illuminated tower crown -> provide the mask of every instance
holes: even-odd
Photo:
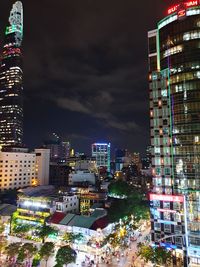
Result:
[[[9,20],[10,25],[6,27],[6,35],[13,33],[15,33],[15,37],[16,45],[19,46],[21,45],[23,34],[23,6],[21,1],[17,1],[14,5],[13,3],[12,11],[11,9]]]

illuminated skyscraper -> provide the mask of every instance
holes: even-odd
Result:
[[[9,24],[6,28],[5,35],[5,43],[3,48],[2,59],[0,69],[0,145],[5,146],[21,146],[23,141],[23,98],[22,93],[23,89],[22,80],[23,79],[22,62],[21,46],[23,35],[23,7],[21,1],[17,1],[13,6],[10,15],[9,20]]]
[[[158,23],[157,29],[148,33],[149,43],[149,65],[151,137],[152,153],[153,181],[154,186],[153,191],[150,195],[151,209],[152,240],[155,245],[159,245],[175,249],[177,258],[181,258],[185,261],[182,266],[193,266],[200,265],[200,1],[181,1],[176,5],[168,9],[168,13],[166,17]]]
[[[98,167],[106,167],[108,172],[110,172],[110,143],[95,143],[93,144],[92,145],[92,157],[95,157],[96,161],[97,168]]]
[[[52,133],[47,141],[45,141],[45,147],[49,149],[50,149],[50,158],[51,162],[53,162],[66,161],[70,156],[70,142],[66,141],[63,141],[61,137],[60,137],[55,133]]]

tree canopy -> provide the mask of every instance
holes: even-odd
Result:
[[[3,224],[1,220],[1,215],[0,217],[0,235],[2,235],[2,233],[3,233],[5,229],[5,225]]]
[[[17,254],[18,256],[18,253],[22,245],[22,244],[21,242],[18,242],[14,243],[10,243],[5,249],[5,251],[8,256],[9,257],[11,258],[16,256]]]
[[[44,243],[45,239],[46,238],[50,235],[55,234],[59,233],[57,232],[59,231],[54,228],[48,225],[43,225],[42,227],[38,227],[37,230],[38,230],[37,235],[41,238],[43,243]]]
[[[56,256],[56,264],[57,262],[56,266],[60,266],[59,267],[64,265],[65,264],[67,265],[68,264],[76,261],[76,253],[71,247],[67,245],[68,246],[64,246],[58,249]]]
[[[148,219],[149,217],[149,209],[147,203],[146,203],[143,201],[134,201],[134,199],[132,198],[128,198],[126,199],[117,199],[111,203],[111,205],[108,211],[108,217],[110,222],[116,222],[120,219],[126,216],[134,215],[135,220],[138,221],[141,219]]]
[[[55,246],[53,242],[45,242],[40,249],[39,254],[42,259],[46,260],[46,265],[47,263],[47,262],[50,256],[53,255]]]
[[[62,240],[68,243],[72,243],[77,240],[77,241],[81,241],[79,240],[83,239],[83,235],[80,233],[76,234],[71,232],[66,232],[63,237],[62,239],[64,239]]]
[[[172,252],[168,250],[167,250],[163,247],[153,247],[149,245],[144,245],[146,244],[139,243],[138,246],[138,256],[140,256],[146,263],[149,262],[150,262],[157,265],[162,265],[168,263],[170,263],[172,259]]]
[[[4,237],[0,239],[0,256],[1,258],[1,253],[5,251],[5,249],[7,246],[7,241],[5,237]]]
[[[13,232],[18,235],[22,235],[23,236],[33,228],[31,225],[27,224],[15,224],[13,227]]]
[[[115,196],[128,197],[131,191],[130,192],[130,188],[128,184],[128,183],[122,180],[119,180],[111,182],[109,186],[108,187],[108,194],[111,195]]]
[[[26,260],[28,260],[30,263],[31,258],[34,256],[37,251],[37,247],[34,244],[30,243],[24,243],[19,249],[18,253],[17,262],[22,263]]]

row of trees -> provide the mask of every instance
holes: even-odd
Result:
[[[42,242],[43,243],[47,240],[45,239],[51,235],[58,235],[58,230],[48,225],[43,225],[36,228],[33,226],[26,224],[22,224],[24,225],[15,225],[15,227],[13,227],[13,233],[17,236],[26,238],[29,231],[32,231]],[[71,244],[76,241],[79,241],[83,239],[83,235],[80,233],[76,234],[71,232],[65,232],[61,239],[61,240],[66,242],[67,244]]]
[[[12,233],[17,236],[21,238],[29,239],[28,233],[31,231],[31,233],[34,233],[34,237],[35,236],[42,241],[43,244],[48,236],[57,236],[59,231],[53,227],[50,226],[45,224],[37,227],[34,226],[29,224],[21,224],[15,223],[13,227],[12,228]],[[83,235],[80,233],[76,234],[71,232],[66,232],[62,237],[61,239],[66,242],[69,243],[73,243],[75,240],[80,241],[82,238],[83,240]],[[35,239],[31,236],[30,238],[33,239]],[[1,230],[1,224],[0,226],[0,232]]]
[[[56,235],[58,234],[58,230],[48,225],[44,224],[37,227],[33,225],[29,224],[19,224],[16,218],[13,218],[11,224],[11,234],[13,234],[17,236],[18,237],[38,241],[42,240],[42,243],[44,243],[46,238],[50,235]]]
[[[11,264],[17,264],[28,267],[31,266],[38,266],[39,263],[42,259],[46,261],[46,266],[48,266],[48,261],[50,257],[54,254],[55,248],[55,244],[52,242],[47,242],[43,244],[39,250],[38,249],[35,244],[29,243],[25,243],[17,242],[15,243],[11,243],[8,245],[1,248],[1,252],[3,251],[5,255],[7,255]],[[59,248],[56,254],[56,267],[62,267],[64,264],[68,264],[76,261],[76,252],[68,245]]]
[[[21,238],[27,238],[29,231],[38,237],[43,242],[42,246],[38,250],[37,246],[32,243],[26,243],[18,242],[9,244],[3,234],[5,227],[3,223],[0,223],[0,257],[1,259],[2,253],[7,256],[12,264],[18,263],[23,265],[21,266],[31,266],[31,261],[33,266],[38,266],[38,264],[42,259],[46,261],[46,267],[49,257],[54,254],[55,250],[55,246],[53,242],[45,242],[47,237],[51,235],[58,235],[58,230],[50,226],[45,224],[41,226],[37,227],[32,226],[27,224],[20,224],[14,221],[12,228],[12,233]],[[76,258],[76,252],[72,249],[70,245],[77,240],[78,241],[83,238],[83,234],[78,234],[67,232],[62,236],[61,240],[67,244],[58,249],[56,256],[56,267],[60,267],[71,262],[75,262]]]

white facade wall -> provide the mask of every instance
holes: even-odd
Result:
[[[96,161],[94,160],[89,160],[85,159],[87,160],[80,160],[76,161],[75,166],[75,171],[82,170],[97,171]]]
[[[50,149],[35,149],[36,159],[36,177],[38,185],[49,185],[49,175],[50,157]]]
[[[63,201],[60,202],[56,201],[56,211],[59,212],[70,213],[79,212],[79,199],[77,195],[72,195],[74,196],[65,196],[63,197]]]
[[[0,190],[2,191],[10,189],[14,189],[21,188],[34,184],[35,176],[35,169],[36,155],[33,153],[11,152],[0,152]]]
[[[93,185],[95,184],[96,180],[95,174],[88,171],[78,171],[74,173],[70,173],[69,176],[69,185],[74,185],[75,183],[88,182]]]

